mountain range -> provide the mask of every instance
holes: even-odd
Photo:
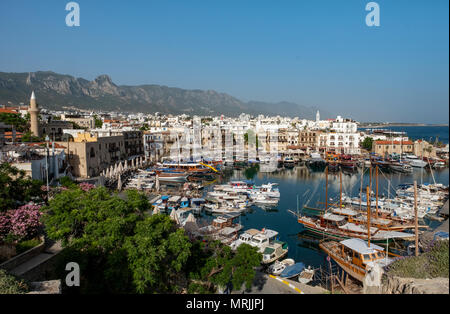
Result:
[[[6,104],[11,103],[17,105],[21,103],[27,104],[31,95],[31,91],[35,91],[38,103],[42,107],[58,110],[65,106],[71,106],[82,109],[92,109],[110,111],[153,113],[158,112],[165,114],[216,115],[237,116],[242,113],[285,116],[314,119],[318,108],[305,106],[289,102],[272,103],[259,101],[251,101],[245,102],[227,94],[211,90],[189,90],[158,85],[142,85],[136,86],[116,85],[108,75],[100,75],[92,81],[67,75],[60,74],[48,71],[40,71],[27,73],[12,73],[0,72],[0,104]],[[329,113],[321,111],[321,118],[331,117]]]

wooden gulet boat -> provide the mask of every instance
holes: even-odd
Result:
[[[372,244],[371,243],[371,239],[370,232],[368,232],[368,241],[367,243],[361,239],[353,238],[338,242],[334,241],[322,242],[318,246],[323,250],[348,274],[359,281],[363,282],[368,270],[376,265],[384,267],[390,264],[393,260],[389,258],[382,247]],[[370,229],[370,206],[368,206],[368,213],[367,217],[368,225],[368,229]],[[367,186],[367,195],[369,195],[369,186]]]
[[[370,237],[372,237],[374,242],[385,243],[394,239],[401,239],[408,240],[413,238],[413,234],[391,230],[385,230],[375,227],[368,227],[370,224],[370,197],[368,203],[368,220],[366,224],[364,221],[348,221],[347,217],[339,213],[327,213],[328,209],[328,168],[326,168],[326,190],[325,213],[317,218],[302,216],[291,211],[290,212],[297,216],[298,223],[302,224],[306,231],[319,238],[327,238],[335,240],[342,240],[352,238],[358,238],[366,241]],[[341,212],[342,210],[342,198],[341,196],[340,207]],[[342,180],[342,173],[341,175],[341,182]],[[342,187],[341,189],[341,194],[342,196]]]

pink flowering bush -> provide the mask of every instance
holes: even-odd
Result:
[[[39,205],[24,205],[19,208],[14,210],[10,210],[5,213],[0,214],[0,242],[7,237],[12,237],[18,241],[30,239],[36,236],[42,224],[41,225],[40,219],[42,215]]]
[[[95,188],[95,185],[83,182],[84,183],[80,183],[79,186],[83,191],[87,192]]]

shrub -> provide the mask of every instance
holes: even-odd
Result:
[[[14,210],[10,210],[5,213],[0,214],[0,241],[4,241],[7,239],[11,240],[12,238],[18,241],[31,239],[37,235],[41,226],[40,218],[42,214],[40,210],[41,206],[37,205],[24,205],[19,208]]]
[[[430,279],[440,277],[449,277],[449,240],[438,240],[440,241],[435,241],[426,249],[424,253],[418,256],[402,257],[398,259],[387,267],[387,275],[393,275],[405,278]]]
[[[28,291],[28,287],[27,285],[24,281],[16,279],[14,276],[10,275],[4,270],[0,269],[0,294],[23,294],[27,292]]]

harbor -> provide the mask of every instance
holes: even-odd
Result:
[[[419,217],[420,240],[440,231],[448,232],[448,220],[441,224],[444,219],[442,213],[448,205],[449,168],[414,167],[410,172],[385,171],[377,165],[355,167],[352,171],[328,171],[328,167],[322,171],[310,166],[307,162],[297,162],[292,165],[290,160],[286,167],[281,163],[275,172],[262,172],[259,165],[222,166],[216,163],[214,170],[205,171],[200,175],[197,168],[189,171],[196,179],[192,183],[190,174],[179,183],[156,180],[155,167],[136,173],[142,182],[143,173],[154,174],[153,185],[148,186],[148,196],[154,207],[153,213],[167,213],[194,239],[210,237],[236,249],[242,242],[258,247],[263,256],[261,271],[266,283],[276,278],[283,281],[282,272],[295,265],[298,269],[289,280],[300,284],[310,269],[310,278],[302,283],[317,287],[328,288],[326,277],[343,276],[343,270],[335,264],[331,267],[327,258],[330,254],[320,243],[352,238],[352,236],[341,238],[323,234],[316,235],[297,219],[300,215],[315,217],[328,211],[330,216],[342,220],[344,216],[367,235],[367,208],[380,211],[380,218],[372,218],[371,225],[374,247],[379,248],[389,240],[388,253],[397,256],[411,255],[411,244],[414,240],[414,212],[411,208],[411,190],[414,181],[419,185],[421,201],[417,204],[428,204]],[[352,279],[346,279],[347,291],[353,277],[359,278],[354,285],[363,278],[353,274]],[[371,189],[370,195],[371,203],[367,205],[366,187]],[[131,179],[128,188],[136,188],[136,179]],[[403,202],[401,206],[391,207],[394,202]],[[259,245],[266,240],[268,245]],[[141,191],[145,189],[140,181]],[[381,218],[382,212],[387,218]]]

